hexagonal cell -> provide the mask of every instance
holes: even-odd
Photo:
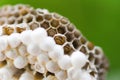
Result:
[[[64,34],[65,32],[66,34],[66,30],[65,26],[60,25],[57,29],[58,33]]]
[[[71,55],[74,50],[69,44],[67,44],[63,47],[64,49],[64,53],[68,55]]]
[[[41,22],[41,27],[43,27],[45,29],[49,28],[50,26],[49,22],[45,21],[42,23]]]
[[[41,15],[37,15],[36,17],[36,21],[39,22],[43,21],[43,16]]]
[[[52,15],[48,14],[45,14],[44,17],[46,20],[51,20],[52,19]]]
[[[9,13],[11,14],[4,15],[2,16],[7,16],[5,17],[9,18],[13,16],[15,15],[13,14]]]
[[[87,45],[87,46],[89,50],[93,50],[94,48],[94,44],[92,42],[88,42]]]
[[[89,59],[89,61],[93,61],[94,59],[94,54],[93,53],[89,53],[88,61]]]
[[[37,12],[35,10],[31,10],[30,14],[31,13],[33,15],[37,15]]]
[[[20,9],[20,14],[24,16],[28,14],[28,10],[26,9]]]
[[[80,41],[83,45],[84,44],[88,41],[82,36],[80,39]]]
[[[100,61],[99,58],[95,58],[95,62],[94,63],[95,65],[99,65]]]
[[[99,80],[104,80],[105,76],[105,72],[100,71],[98,72],[99,78]]]
[[[39,27],[39,24],[35,22],[34,22],[30,24],[30,29],[33,30]]]
[[[15,19],[13,17],[9,17],[11,18],[8,18],[8,24],[14,24],[15,23]]]
[[[63,36],[58,35],[54,37],[54,39],[56,43],[56,44],[63,45],[65,42],[65,37]]]
[[[32,22],[33,18],[33,17],[29,15],[28,17],[27,15],[26,22],[28,23]]]
[[[74,36],[77,38],[81,36],[81,35],[79,30],[75,30],[74,32]]]
[[[68,31],[72,32],[74,30],[75,26],[72,24],[68,24],[67,28],[68,30]]]
[[[60,19],[62,16],[57,13],[53,13],[53,17],[57,19]]]
[[[75,49],[79,48],[81,45],[81,43],[79,39],[75,39],[72,43]]]
[[[103,69],[105,70],[103,71],[108,71],[109,70],[109,66],[108,61],[104,55],[101,60],[102,60],[101,65],[100,63],[100,68]]]
[[[74,34],[70,32],[67,32],[65,35],[67,39],[68,42],[72,41],[74,38]]]
[[[87,50],[85,46],[82,46],[80,49],[80,51],[84,53],[85,54],[87,54]]]
[[[51,26],[56,28],[57,26],[58,28],[59,22],[59,21],[55,19],[53,19],[50,24],[51,24]]]
[[[53,28],[51,28],[47,30],[48,36],[52,36],[53,37],[56,33],[57,35],[57,30]]]
[[[95,54],[98,55],[101,53],[98,49],[95,49]]]
[[[43,15],[44,13],[45,12],[41,10],[37,10],[37,14],[39,15]]]
[[[106,68],[105,67],[104,65],[106,64],[102,63],[100,65],[101,70],[102,69]]]
[[[26,28],[24,28],[16,27],[16,31],[19,33],[20,33],[26,30]]]
[[[17,19],[17,23],[19,24],[23,22],[23,18],[21,17]]]
[[[20,15],[17,11],[14,15],[15,18],[16,16],[16,18],[20,16]]]
[[[102,65],[103,67],[104,65],[104,70],[107,71],[109,70],[109,64],[107,63],[109,63],[105,56],[103,56],[101,60],[103,60]]]
[[[60,18],[60,22],[63,24],[66,24],[70,21],[66,18],[62,18],[61,20]]]
[[[2,28],[3,30],[3,34],[5,35],[9,35],[13,33],[14,31],[15,30],[11,27],[8,27],[6,26]]]
[[[25,8],[21,5],[17,5],[19,6],[16,6],[18,10],[24,9]]]

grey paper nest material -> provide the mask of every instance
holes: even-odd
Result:
[[[100,47],[96,46],[85,38],[68,19],[56,13],[51,13],[45,9],[35,9],[29,6],[18,4],[20,5],[10,6],[5,6],[0,9],[0,62],[0,80],[105,80],[105,76],[108,68],[108,63],[106,58],[103,53],[102,49]]]

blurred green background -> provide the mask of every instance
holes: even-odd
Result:
[[[41,8],[45,8],[49,10],[49,11],[56,12],[70,19],[70,21],[74,23],[88,39],[97,45],[101,46],[103,49],[105,53],[109,60],[110,64],[110,70],[108,74],[107,80],[120,80],[120,54],[119,50],[120,46],[120,0],[0,0],[0,6],[8,4],[15,4],[19,3],[28,4],[36,8],[38,7]]]

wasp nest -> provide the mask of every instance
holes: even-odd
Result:
[[[96,46],[85,38],[68,19],[56,13],[51,13],[45,9],[35,9],[29,6],[25,5],[22,5],[18,4],[20,5],[10,6],[5,6],[0,9],[0,62],[0,80],[105,80],[105,76],[108,68],[108,64],[107,60],[102,51],[100,47]]]

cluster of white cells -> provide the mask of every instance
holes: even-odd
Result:
[[[38,72],[44,75],[44,79],[48,71],[54,74],[57,80],[96,80],[96,77],[94,77],[89,74],[90,70],[84,71],[86,70],[82,70],[82,68],[88,60],[87,61],[87,56],[85,56],[85,54],[79,51],[77,51],[73,52],[71,56],[67,55],[64,54],[64,51],[62,46],[61,45],[57,45],[52,37],[47,36],[47,33],[45,29],[41,28],[38,28],[34,30],[35,31],[29,30],[24,31],[20,34],[18,33],[14,33],[8,36],[5,35],[1,36],[0,37],[0,61],[4,61],[5,59],[9,59],[9,61],[6,66],[0,69],[0,79],[5,80],[7,80],[12,79],[17,69],[21,69],[26,67],[29,63],[31,65],[30,67],[35,71],[32,73],[27,72],[27,70],[20,76],[19,80],[34,80],[34,73]]]

